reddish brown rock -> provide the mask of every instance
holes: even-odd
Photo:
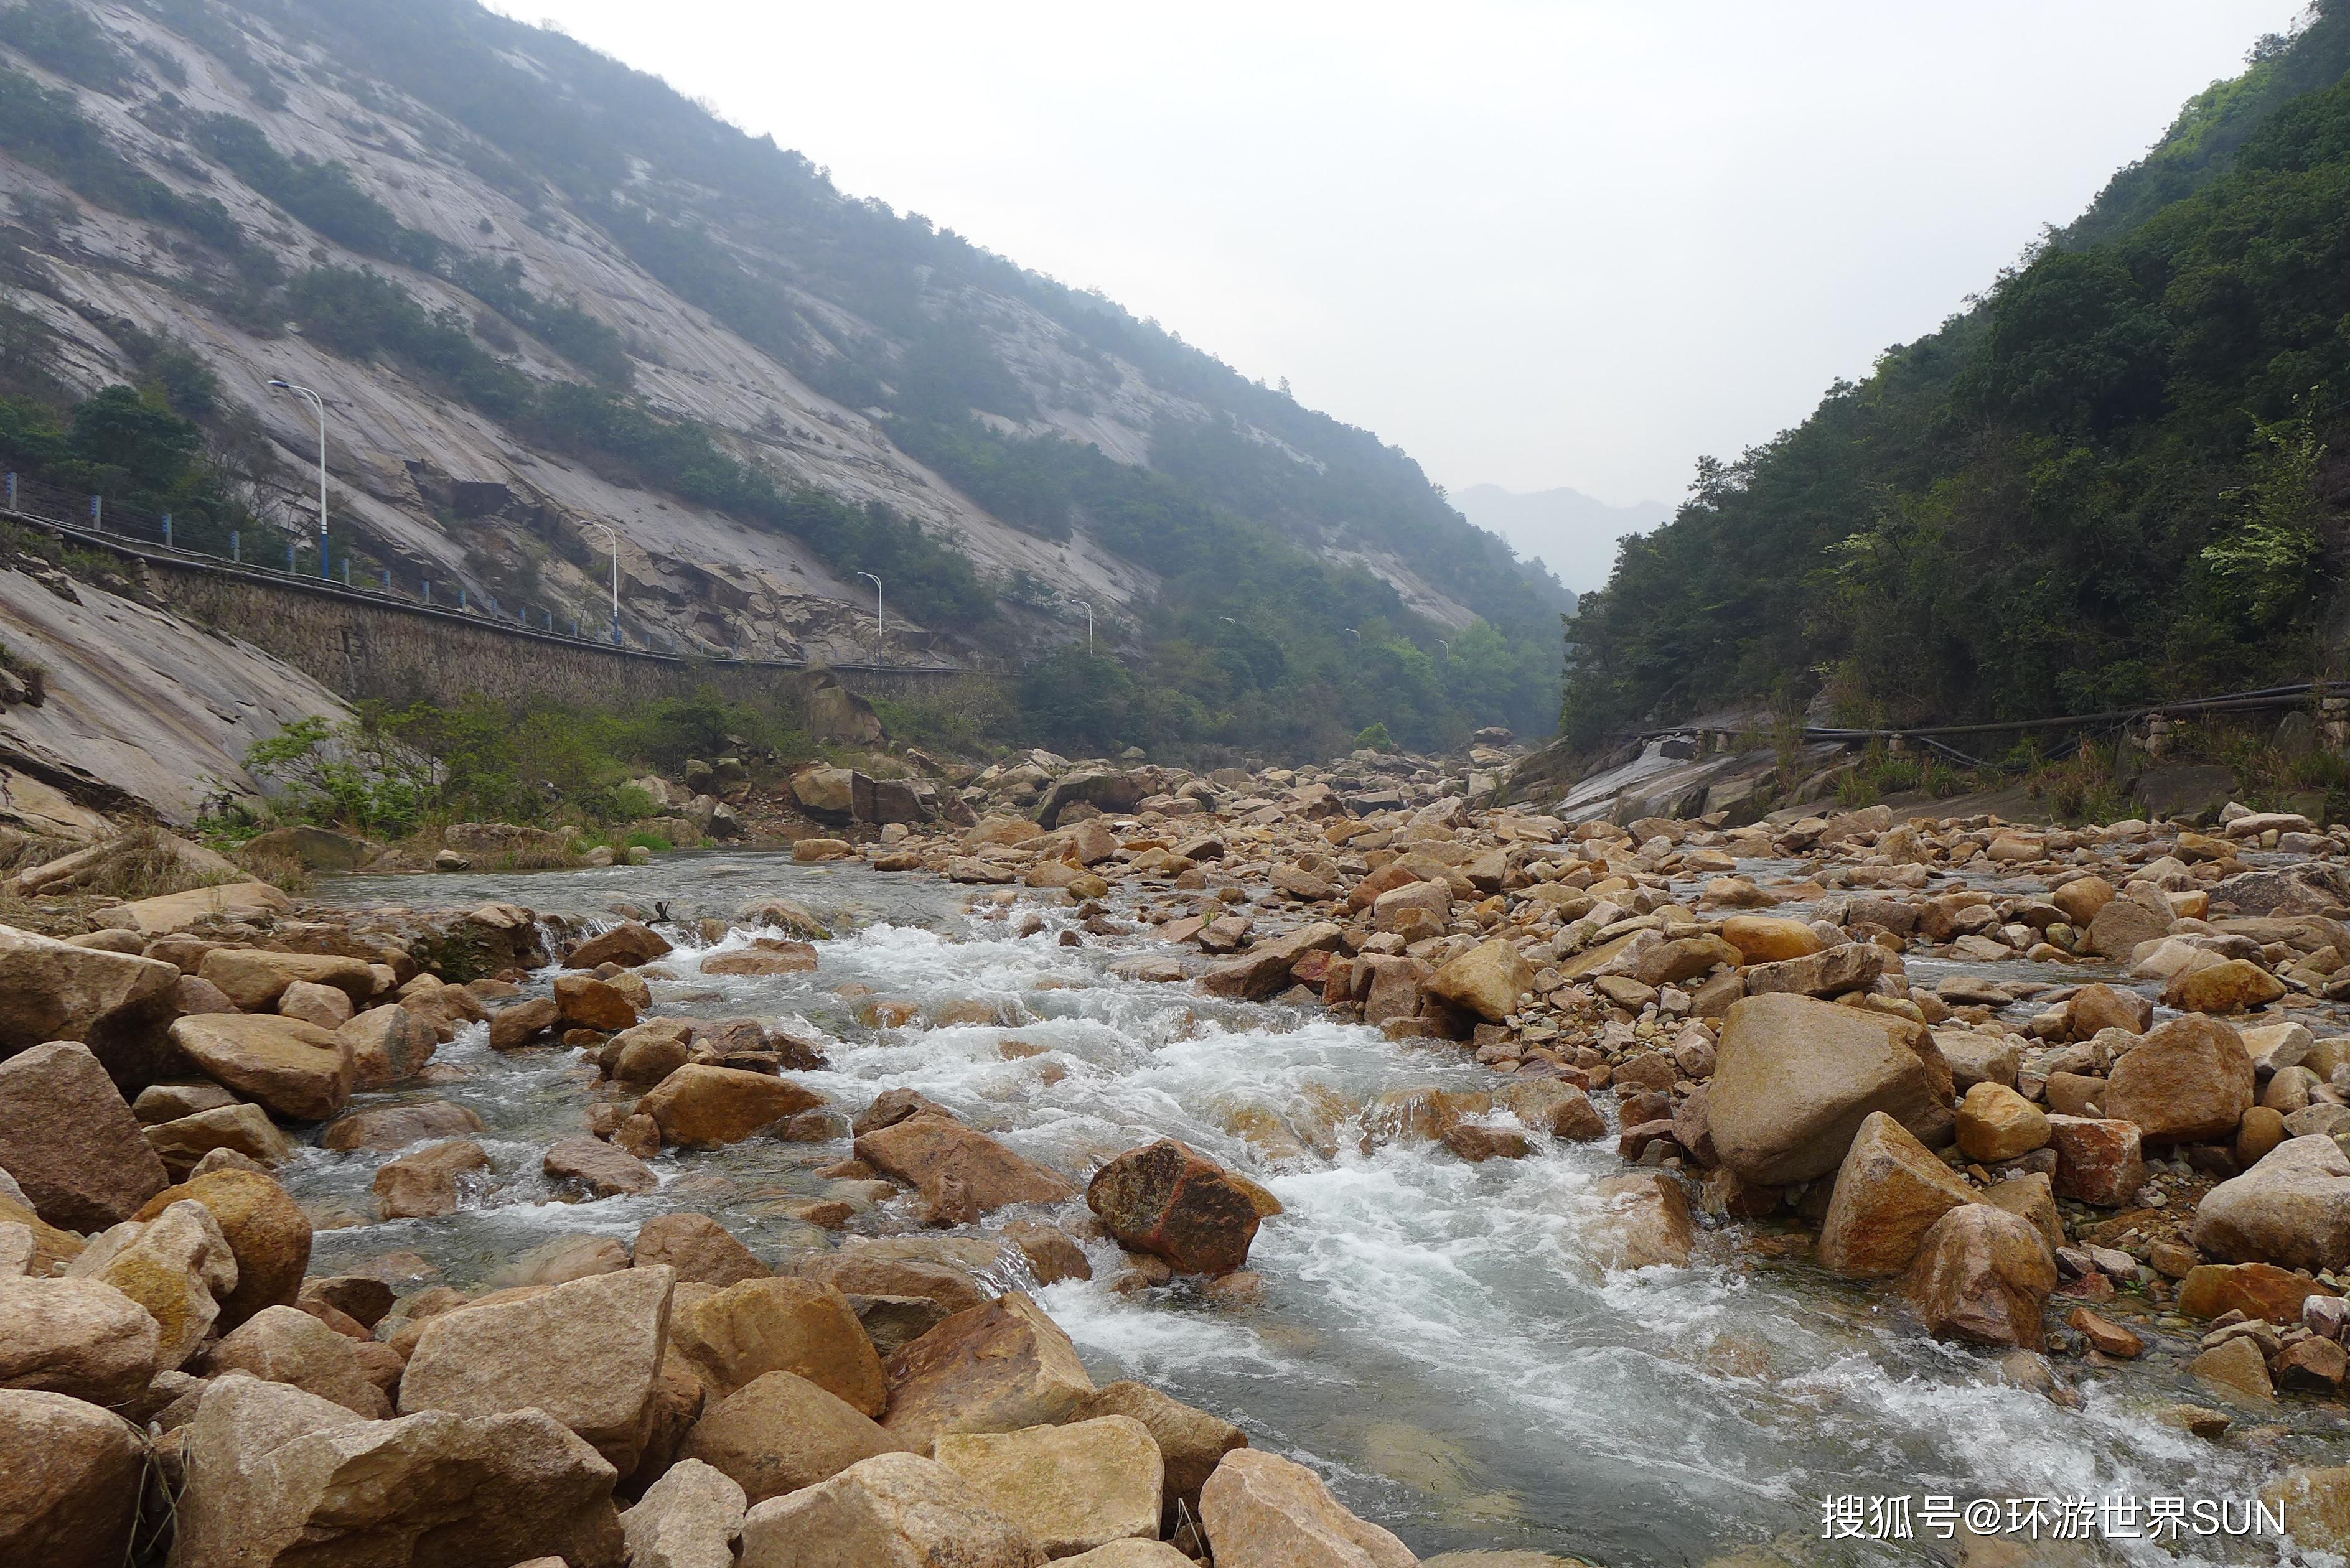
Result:
[[[2101,1207],[2119,1207],[2131,1202],[2146,1180],[2138,1127],[2125,1119],[2049,1116],[2050,1142],[2058,1156],[2054,1179],[2055,1194]]]
[[[938,1218],[959,1221],[1022,1202],[1056,1202],[1074,1195],[1075,1186],[1057,1174],[1025,1158],[994,1138],[950,1117],[926,1112],[858,1136],[853,1145],[856,1156],[876,1169],[916,1186]]]
[[[2136,1046],[2116,1060],[2109,1073],[2104,1107],[2108,1116],[2136,1123],[2147,1143],[2189,1142],[2233,1137],[2245,1112],[2254,1104],[2254,1069],[2240,1035],[2232,1027],[2214,1018],[2191,1015],[2172,1020],[2146,1034]]]
[[[1118,1156],[1096,1173],[1086,1192],[1088,1205],[1122,1244],[1165,1258],[1183,1273],[1222,1274],[1243,1267],[1260,1220],[1252,1197],[1219,1166],[1179,1141],[1164,1139]]]
[[[1990,1345],[2039,1350],[2044,1343],[2043,1308],[2059,1278],[2043,1237],[2028,1220],[1989,1204],[1970,1203],[1953,1208],[1928,1231],[1917,1258],[1902,1282],[1903,1293],[1936,1336]]]

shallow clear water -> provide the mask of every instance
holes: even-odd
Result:
[[[1331,1112],[1392,1087],[1488,1080],[1457,1053],[1400,1045],[1357,1025],[1116,978],[1109,966],[1154,945],[1145,934],[1058,945],[1073,912],[1026,892],[1009,920],[979,918],[972,891],[923,878],[794,865],[783,855],[671,855],[649,867],[532,875],[344,879],[321,888],[326,900],[362,906],[513,900],[542,911],[608,918],[616,900],[721,917],[760,896],[792,896],[839,925],[809,976],[701,979],[692,947],[666,961],[682,978],[654,986],[660,1012],[800,1018],[839,1039],[828,1072],[801,1075],[852,1114],[885,1087],[914,1086],[1031,1156],[1081,1177],[1098,1159],[1156,1136],[1176,1136],[1260,1177],[1289,1210],[1261,1231],[1251,1260],[1265,1284],[1254,1306],[1216,1306],[1181,1287],[1124,1297],[1106,1288],[1113,1251],[1096,1253],[1096,1282],[1064,1282],[1039,1293],[1099,1378],[1136,1376],[1243,1425],[1255,1442],[1313,1462],[1348,1503],[1426,1552],[1475,1546],[1542,1548],[1619,1565],[1697,1563],[1774,1538],[1799,1563],[1936,1562],[1928,1543],[1818,1542],[1825,1494],[2249,1496],[2288,1463],[2342,1463],[2350,1452],[2339,1407],[2296,1399],[2279,1407],[2272,1445],[2210,1444],[2151,1419],[2163,1405],[2211,1398],[2159,1362],[2079,1376],[2086,1407],[2074,1411],[1998,1382],[1990,1359],[1933,1344],[1887,1299],[1781,1258],[1758,1227],[1707,1234],[1692,1267],[1610,1273],[1592,1262],[1593,1184],[1623,1169],[1609,1141],[1472,1167],[1429,1145],[1399,1145],[1272,1164],[1232,1128],[1271,1112],[1313,1144]],[[814,1172],[848,1148],[758,1141],[657,1160],[659,1192],[587,1204],[547,1203],[537,1157],[554,1137],[577,1130],[595,1077],[562,1050],[494,1055],[475,1026],[435,1057],[469,1074],[462,1083],[360,1100],[447,1097],[481,1114],[495,1179],[455,1216],[322,1231],[314,1272],[412,1252],[444,1283],[474,1286],[525,1248],[567,1232],[629,1237],[650,1215],[683,1208],[713,1213],[763,1252],[827,1242],[788,1209],[829,1189]],[[853,982],[931,1010],[977,998],[1017,1009],[1018,1025],[867,1028],[834,989]],[[365,1217],[378,1156],[307,1150],[287,1175],[307,1203]],[[2275,1561],[2273,1546],[2227,1551],[2204,1541],[2178,1560],[2140,1546],[2145,1561]],[[884,1205],[853,1229],[909,1229],[902,1205]],[[2015,963],[1986,967],[2000,979],[2085,977]],[[1025,940],[1013,933],[1033,909],[1046,928]],[[1007,1038],[1047,1049],[1006,1060]],[[1920,984],[1949,971],[1912,961]]]

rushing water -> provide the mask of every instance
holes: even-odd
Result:
[[[1362,1154],[1348,1130],[1335,1158],[1269,1163],[1231,1127],[1269,1111],[1309,1136],[1340,1106],[1406,1085],[1485,1083],[1455,1048],[1426,1049],[1293,1009],[1216,1002],[1189,987],[1120,980],[1110,965],[1155,947],[1146,931],[1060,945],[1076,918],[1055,896],[1025,894],[1009,918],[983,919],[984,896],[931,879],[794,865],[783,855],[671,855],[649,867],[532,875],[343,879],[320,896],[349,906],[512,900],[545,912],[610,918],[614,905],[666,900],[675,916],[727,915],[753,898],[790,896],[837,925],[813,975],[702,978],[702,949],[681,947],[653,994],[661,1013],[801,1018],[838,1039],[828,1072],[801,1075],[852,1114],[885,1087],[914,1086],[1031,1157],[1081,1177],[1099,1158],[1158,1136],[1175,1136],[1259,1177],[1288,1209],[1261,1231],[1251,1259],[1265,1287],[1253,1304],[1214,1303],[1184,1286],[1123,1296],[1107,1288],[1115,1249],[1096,1249],[1094,1282],[1065,1282],[1038,1293],[1099,1379],[1135,1376],[1243,1425],[1256,1443],[1307,1460],[1355,1507],[1424,1553],[1471,1547],[1534,1547],[1612,1564],[1693,1563],[1776,1541],[1768,1563],[1952,1562],[1953,1546],[1931,1542],[1914,1500],[2168,1494],[2241,1501],[2288,1465],[2345,1462],[2339,1407],[2289,1400],[2259,1440],[2208,1443],[2155,1418],[2168,1404],[2213,1400],[2178,1372],[2192,1336],[2139,1323],[2157,1348],[2138,1366],[2079,1376],[2081,1409],[2001,1382],[1992,1359],[1930,1342],[1879,1292],[1835,1282],[1752,1226],[1704,1235],[1692,1267],[1609,1272],[1586,1246],[1596,1181],[1623,1169],[1609,1141],[1470,1166],[1437,1146],[1393,1143]],[[816,1171],[848,1148],[763,1141],[658,1158],[659,1192],[584,1204],[549,1203],[537,1159],[595,1096],[595,1074],[560,1049],[495,1055],[475,1025],[435,1057],[467,1075],[434,1088],[361,1096],[361,1104],[447,1097],[481,1114],[496,1179],[454,1216],[368,1224],[371,1175],[390,1157],[305,1150],[286,1176],[305,1203],[354,1221],[319,1233],[314,1272],[414,1253],[436,1282],[473,1288],[527,1248],[568,1233],[629,1237],[656,1212],[709,1211],[768,1256],[828,1241],[795,1216],[802,1202],[833,1194]],[[837,988],[854,984],[935,1011],[975,999],[1002,1005],[1017,1024],[866,1027]],[[1821,1542],[1824,1496],[1912,1497],[1913,1542]],[[2130,1561],[2274,1562],[2276,1549],[2208,1541],[2121,1549]],[[2081,971],[1991,965],[1999,979],[2080,980]],[[859,1215],[854,1230],[908,1229],[899,1203]],[[1921,984],[1955,966],[1912,964]],[[1006,1057],[1007,1039],[1045,1050]],[[1015,935],[1032,910],[1045,929]]]

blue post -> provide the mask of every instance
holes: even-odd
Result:
[[[162,543],[168,548],[172,546],[172,514],[168,512],[161,514]]]
[[[391,587],[391,576],[388,566],[383,568],[381,572],[383,592],[390,594]]]
[[[241,563],[241,542],[239,530],[231,530],[232,562]]]
[[[432,584],[431,579],[423,579],[422,586],[422,594],[423,601],[428,607],[432,602]]]
[[[13,471],[6,473],[6,500],[7,509],[12,512],[17,510],[17,474]]]
[[[468,593],[466,588],[461,582],[460,588],[460,610],[466,608],[468,604]]]
[[[495,617],[498,613],[498,607],[495,596],[492,594],[487,597],[488,612],[491,616]]]
[[[290,576],[296,571],[296,552],[294,543],[289,538],[286,547],[287,570]]]
[[[343,562],[344,569],[344,583],[347,587],[351,586],[352,573],[350,559],[347,553]]]
[[[102,531],[103,526],[102,516],[102,497],[94,493],[90,499],[90,512],[91,524],[94,530]]]

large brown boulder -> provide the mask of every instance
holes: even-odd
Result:
[[[1956,1140],[1960,1150],[1972,1159],[1991,1164],[2012,1158],[2045,1147],[2051,1137],[2047,1114],[2009,1085],[1981,1081],[1968,1089],[1956,1116]]]
[[[616,1471],[595,1449],[539,1408],[472,1417],[438,1409],[396,1420],[371,1420],[298,1389],[232,1373],[206,1387],[185,1433],[185,1476],[169,1568],[322,1568],[326,1565],[514,1564],[557,1554],[569,1568],[623,1568],[623,1537],[611,1496]]]
[[[158,1370],[174,1370],[183,1364],[211,1331],[220,1314],[219,1300],[228,1295],[238,1281],[234,1255],[215,1219],[202,1204],[182,1200],[169,1205],[151,1221],[126,1223],[109,1231],[68,1265],[68,1277],[99,1280],[114,1287],[143,1307],[160,1326]]]
[[[631,1250],[637,1266],[665,1264],[674,1269],[679,1283],[700,1282],[724,1288],[748,1280],[764,1278],[773,1272],[754,1252],[711,1216],[691,1212],[679,1212],[654,1217],[640,1227]]]
[[[1885,973],[1888,961],[1887,950],[1875,944],[1847,942],[1804,957],[1747,966],[1742,973],[1748,997],[1782,992],[1824,999],[1855,991],[1866,991]]]
[[[1928,1145],[1947,1141],[1952,1124],[1948,1071],[1924,1026],[1894,1016],[1783,992],[1747,997],[1731,1005],[1726,1016],[1708,1100],[1709,1124],[1719,1159],[1745,1182],[1775,1187],[1824,1176],[1839,1167],[1861,1123],[1873,1112],[1885,1112]]]
[[[983,1304],[993,1297],[990,1278],[1011,1261],[1005,1247],[980,1237],[927,1235],[921,1236],[850,1238],[838,1248],[796,1260],[791,1271],[802,1277],[822,1280],[853,1297],[922,1298],[938,1303],[951,1315]]]
[[[1003,1433],[945,1434],[937,1438],[933,1458],[962,1479],[989,1508],[1022,1527],[1053,1558],[1067,1557],[1122,1539],[1157,1540],[1160,1527],[1163,1461],[1148,1427],[1129,1417],[1114,1415]]]
[[[81,1231],[99,1231],[126,1218],[168,1183],[167,1173],[112,1079],[87,1044],[55,1041],[39,1044],[0,1062],[0,1168],[14,1179],[42,1219],[56,1226]]]
[[[1601,1201],[1601,1215],[1589,1234],[1594,1253],[1606,1266],[1626,1269],[1688,1264],[1694,1243],[1694,1225],[1686,1193],[1675,1180],[1660,1172],[1640,1171],[1604,1179],[1594,1184],[1593,1192]]]
[[[743,1487],[724,1474],[700,1461],[681,1459],[666,1470],[620,1518],[630,1568],[734,1568],[734,1547],[749,1501]]]
[[[1041,1424],[1057,1424],[1097,1390],[1067,1336],[1024,1293],[1016,1292],[955,1314],[893,1355],[885,1369],[889,1397],[884,1428],[916,1449],[925,1449],[942,1432],[1013,1430]]]
[[[1171,1529],[1183,1509],[1197,1517],[1201,1490],[1227,1452],[1249,1445],[1245,1432],[1230,1422],[1178,1401],[1157,1389],[1139,1382],[1123,1380],[1105,1385],[1076,1408],[1071,1418],[1079,1422],[1108,1416],[1132,1417],[1148,1428],[1159,1451],[1163,1469],[1162,1519]]]
[[[2167,936],[2172,923],[2169,918],[2130,898],[2116,897],[2105,903],[2091,919],[2085,933],[2085,945],[2090,951],[2118,962],[2126,962],[2138,943]]]
[[[1497,1023],[1518,1012],[1519,997],[1533,988],[1534,970],[1513,942],[1497,937],[1482,943],[1443,964],[1427,982],[1427,991],[1488,1023]]]
[[[391,1161],[378,1169],[370,1184],[382,1220],[436,1218],[454,1211],[460,1200],[463,1179],[491,1170],[493,1163],[481,1145],[470,1139],[454,1139],[439,1143]]]
[[[625,994],[613,985],[588,974],[567,973],[557,976],[553,984],[553,996],[560,1020],[566,1024],[607,1032],[623,1031],[638,1023],[637,1009]]]
[[[439,1409],[475,1417],[533,1408],[543,1411],[588,1442],[622,1475],[633,1469],[642,1451],[667,1334],[673,1275],[657,1266],[575,1280],[527,1296],[446,1312],[429,1320],[408,1361],[399,1391],[401,1415]]]
[[[356,1076],[351,1047],[334,1032],[292,1019],[262,1014],[205,1014],[182,1017],[171,1025],[170,1040],[200,1071],[245,1097],[259,1102],[275,1115],[289,1120],[324,1121],[338,1114],[349,1097]]]
[[[273,1007],[290,985],[303,981],[332,987],[344,992],[355,1005],[366,1002],[375,992],[375,978],[367,960],[339,955],[280,952],[255,949],[217,948],[205,954],[198,970],[199,977],[216,987],[244,1012],[254,1012]]]
[[[1075,1186],[1056,1173],[1024,1158],[999,1141],[949,1116],[923,1113],[863,1134],[854,1141],[855,1155],[877,1170],[918,1187],[936,1218],[962,1223],[1010,1205],[1025,1202],[1055,1203],[1074,1195]]]
[[[2164,1003],[2186,1012],[2213,1014],[2243,1012],[2275,1002],[2286,993],[2287,986],[2268,970],[2246,959],[2232,959],[2181,971],[2165,987]]]
[[[2184,1315],[2210,1319],[2234,1311],[2280,1325],[2301,1322],[2306,1299],[2334,1293],[2314,1280],[2273,1264],[2252,1262],[2230,1264],[2199,1264],[2189,1270],[2178,1287],[2178,1308]]]
[[[880,1362],[847,1295],[826,1282],[797,1277],[752,1278],[682,1303],[672,1316],[670,1330],[674,1349],[705,1383],[712,1400],[723,1400],[770,1371],[787,1371],[814,1383],[871,1418],[879,1417],[889,1401]]]
[[[910,1446],[826,1389],[789,1371],[767,1371],[707,1407],[685,1441],[681,1457],[707,1463],[739,1483],[752,1504],[821,1483],[851,1466],[882,1453],[910,1451]]]
[[[1891,1277],[1909,1268],[1927,1233],[1950,1210],[1976,1199],[1976,1192],[1890,1116],[1879,1111],[1866,1117],[1838,1172],[1819,1241],[1818,1255],[1821,1265],[1847,1277],[1866,1279]]]
[[[2055,1195],[2103,1207],[2120,1207],[2132,1202],[2146,1181],[2140,1131],[2136,1124],[2121,1119],[2051,1115],[2048,1118],[2051,1143],[2058,1158],[2053,1179]]]
[[[131,1539],[140,1509],[148,1446],[140,1433],[120,1417],[87,1402],[51,1392],[0,1388],[0,1556],[30,1568],[115,1568],[131,1560]]]
[[[172,1018],[179,970],[170,963],[72,944],[0,925],[0,1058],[47,1042],[67,1040],[86,1043],[116,1082],[135,1086],[152,1077],[161,1064],[162,1032]]]
[[[825,1096],[787,1077],[693,1063],[672,1071],[639,1102],[638,1110],[652,1117],[665,1144],[683,1146],[727,1144],[742,1140],[784,1118],[828,1104]]]
[[[1805,922],[1788,918],[1741,914],[1723,920],[1721,936],[1737,952],[1742,964],[1757,965],[1806,957],[1823,950],[1827,943]]]
[[[542,1171],[550,1180],[573,1185],[597,1199],[653,1191],[660,1186],[659,1178],[648,1165],[615,1145],[581,1133],[560,1139],[542,1158]]]
[[[109,1406],[127,1404],[143,1394],[161,1366],[160,1328],[156,1321],[140,1304],[109,1283],[94,1278],[0,1278],[0,1387],[44,1391]]]
[[[583,942],[564,959],[564,968],[574,971],[593,971],[604,963],[612,962],[631,968],[651,961],[673,950],[671,942],[639,921],[626,921]]]
[[[1917,1258],[1901,1283],[1903,1293],[1934,1335],[1989,1345],[2040,1350],[2044,1342],[2043,1311],[2059,1278],[2043,1238],[2029,1220],[1988,1203],[1969,1203],[1951,1209],[1927,1232]]]
[[[484,1130],[484,1125],[478,1113],[447,1101],[424,1100],[348,1112],[323,1128],[319,1137],[319,1147],[341,1152],[362,1150],[387,1154],[423,1141]]]
[[[221,1328],[232,1329],[267,1306],[294,1304],[298,1296],[312,1248],[313,1226],[302,1210],[277,1182],[264,1173],[224,1168],[206,1173],[156,1195],[133,1218],[148,1220],[175,1201],[193,1200],[211,1211],[236,1260],[236,1287],[219,1301]]]
[[[1087,1189],[1087,1203],[1124,1246],[1163,1257],[1183,1273],[1222,1274],[1243,1268],[1261,1219],[1251,1195],[1221,1167],[1179,1141],[1165,1139],[1118,1156],[1095,1174]]]
[[[932,1460],[911,1453],[891,1453],[867,1459],[817,1485],[757,1504],[744,1517],[740,1568],[1041,1568],[1047,1560],[1041,1547],[1017,1525],[988,1508],[957,1475]]]
[[[295,1306],[269,1306],[225,1336],[206,1354],[203,1371],[210,1376],[238,1370],[267,1381],[290,1385],[373,1419],[390,1415],[390,1399],[369,1376],[358,1342],[334,1330],[317,1317]]]
[[[1340,928],[1329,922],[1315,922],[1291,933],[1257,944],[1243,954],[1202,972],[1199,983],[1211,993],[1243,1000],[1262,1000],[1274,994],[1290,983],[1293,969],[1306,951],[1336,950],[1344,935]]]
[[[2172,1020],[2146,1033],[2135,1046],[2116,1059],[2110,1069],[2103,1106],[2107,1116],[2134,1122],[2147,1143],[2192,1142],[2232,1137],[2246,1112],[2254,1103],[2255,1072],[2241,1037],[2231,1026],[2214,1018],[2190,1015]]]
[[[381,1088],[411,1078],[428,1064],[440,1044],[439,1033],[420,1012],[394,1002],[361,1011],[335,1032],[352,1048],[355,1088]]]
[[[2192,1234],[2196,1247],[2223,1260],[2239,1262],[2269,1262],[2290,1269],[2333,1270],[2350,1264],[2350,1159],[2330,1137],[2313,1135],[2286,1139],[2244,1173],[2215,1187],[2198,1206]]]
[[[1228,1453],[1202,1490],[1201,1519],[1219,1568],[1412,1568],[1419,1560],[1391,1533],[1355,1516],[1335,1499],[1320,1478],[1295,1462],[1252,1448]]]

